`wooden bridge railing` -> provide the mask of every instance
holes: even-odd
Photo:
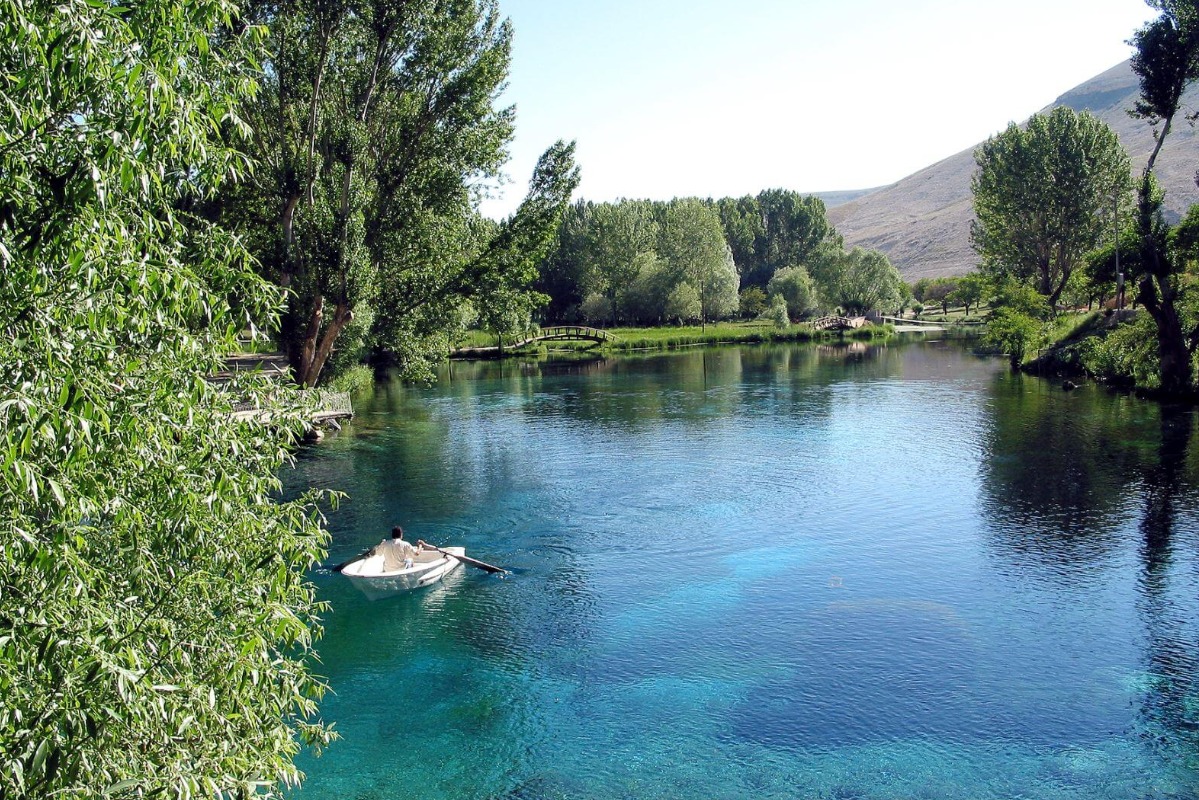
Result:
[[[539,341],[591,340],[600,343],[614,340],[616,337],[604,330],[587,326],[562,325],[541,328],[536,332],[508,346],[512,348],[518,348]]]
[[[843,316],[831,315],[816,319],[810,323],[815,330],[827,330],[836,328],[847,329],[853,329],[861,327],[866,323],[866,317],[857,317],[851,318]]]
[[[314,415],[314,421],[329,419],[346,418],[353,417],[354,413],[350,393],[325,390],[318,390],[317,409]]]
[[[306,390],[302,394],[307,394],[312,405],[311,422],[318,423],[354,417],[354,412],[349,392],[337,392],[326,390]],[[268,423],[274,415],[269,403],[261,404],[250,401],[241,401],[234,405],[233,418],[240,420],[256,420]]]

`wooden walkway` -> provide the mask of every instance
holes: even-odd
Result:
[[[946,322],[941,322],[911,318],[911,319],[889,316],[882,316],[881,320],[898,325],[905,325],[928,326],[936,328],[944,328]]]
[[[897,333],[910,333],[919,332],[932,333],[943,332],[947,330],[946,323],[925,320],[911,319],[889,316],[883,316],[882,320],[892,324]]]
[[[336,392],[317,389],[299,391],[301,398],[307,398],[313,404],[309,419],[314,425],[329,424],[337,429],[337,420],[353,418],[354,413],[349,392]],[[272,422],[275,412],[268,404],[262,405],[252,402],[244,401],[234,405],[233,419],[241,421],[255,421],[267,423]]]
[[[215,384],[228,384],[238,373],[258,372],[285,384],[292,383],[286,356],[278,353],[265,354],[243,354],[231,356],[226,359],[225,369],[209,377]],[[338,392],[322,389],[299,389],[298,394],[302,402],[309,404],[311,408],[309,419],[313,425],[326,425],[338,429],[337,420],[353,418],[354,412],[349,392]],[[270,407],[244,401],[235,404],[233,415],[235,420],[254,420],[268,424],[275,414]]]

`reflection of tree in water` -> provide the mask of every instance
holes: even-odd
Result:
[[[836,344],[821,344],[816,347],[817,352],[822,358],[835,360],[845,363],[849,363],[868,360],[877,357],[883,348],[869,345],[863,342],[840,342]]]
[[[1193,621],[1194,579],[1176,571],[1176,534],[1180,496],[1187,488],[1187,455],[1192,440],[1195,411],[1168,407],[1162,409],[1158,457],[1143,472],[1143,510],[1140,524],[1138,606],[1147,638],[1146,675],[1141,686],[1141,737],[1168,760],[1186,763],[1191,769],[1199,765],[1199,681],[1195,672],[1199,667],[1199,646]],[[1181,577],[1185,586],[1171,585]]]
[[[990,427],[981,461],[981,499],[996,548],[1023,569],[1059,576],[1085,572],[1120,545],[1121,509],[1130,490],[1126,477],[1148,456],[1139,445],[1143,408],[1127,405],[1100,393],[1068,394],[1043,381],[1017,379],[1014,388],[1006,377],[999,379],[991,399]]]
[[[512,406],[532,419],[555,414],[611,430],[654,431],[664,420],[699,428],[731,418],[744,410],[759,411],[763,392],[771,397],[771,409],[782,414],[801,410],[809,416],[820,403],[808,390],[820,382],[822,371],[834,369],[817,352],[816,346],[791,344],[684,348],[680,350],[622,354],[616,357],[561,361],[555,360],[457,362],[440,377],[444,395],[466,398],[503,392]]]

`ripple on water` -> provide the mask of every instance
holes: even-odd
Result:
[[[434,389],[380,394],[343,436],[302,455],[295,476],[351,496],[331,518],[335,551],[351,555],[399,520],[416,536],[452,544],[514,571],[504,580],[465,568],[430,590],[371,604],[337,575],[314,575],[322,598],[331,601],[319,669],[334,687],[321,709],[345,736],[320,760],[301,756],[310,780],[295,798],[513,798],[668,798],[672,800],[832,798],[1131,799],[1198,797],[1199,661],[1199,500],[1195,438],[1149,406],[1085,390],[1067,395],[958,350],[938,347],[836,348],[763,347],[596,363],[585,372],[489,365]]]

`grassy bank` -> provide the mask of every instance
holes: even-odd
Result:
[[[768,323],[752,322],[715,323],[707,326],[669,326],[650,328],[619,328],[608,331],[618,339],[610,346],[615,351],[666,349],[689,346],[734,343],[794,342],[835,340],[839,338],[865,339],[886,338],[895,332],[892,326],[869,326],[847,331],[819,331],[806,324],[791,325],[782,330]]]
[[[601,345],[587,341],[560,341],[539,343],[541,347],[551,347],[555,349],[584,349],[597,348],[613,352],[624,352],[638,350],[665,350],[691,346],[745,343],[827,341],[843,338],[859,340],[884,339],[895,333],[892,325],[869,326],[847,331],[819,331],[806,324],[791,325],[782,330],[769,323],[752,321],[714,323],[706,326],[667,326],[644,328],[621,328],[605,329],[613,339]],[[496,336],[472,330],[458,344],[458,348],[475,348],[496,347]]]
[[[1084,375],[1114,388],[1133,390],[1146,396],[1195,402],[1196,394],[1192,391],[1166,397],[1160,393],[1160,363],[1157,349],[1156,328],[1152,319],[1145,311],[1125,311],[1122,316],[1097,312],[1059,317],[1042,347],[1021,365],[1022,369],[1039,375]]]

